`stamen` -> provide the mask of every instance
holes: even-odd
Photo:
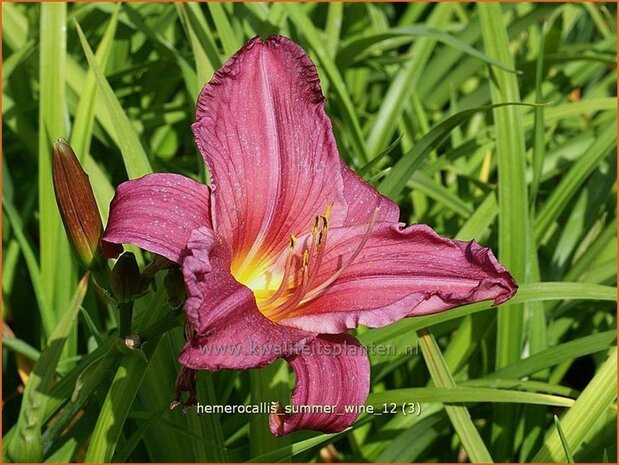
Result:
[[[314,280],[318,274],[326,246],[327,237],[328,233],[328,222],[326,218],[322,215],[323,225],[318,235],[317,243],[316,247],[318,251],[313,265],[311,270],[309,279],[308,284],[308,288],[314,281]]]
[[[355,250],[343,266],[334,273],[329,279],[325,281],[308,293],[300,303],[302,304],[307,302],[316,297],[341,276],[344,271],[350,266],[360,253],[369,239],[374,226],[379,208],[377,206],[374,210],[372,217],[365,234],[362,240]]]
[[[327,207],[323,216],[325,223],[328,219],[333,206],[333,202],[330,202],[327,206]]]
[[[269,312],[269,317],[273,318],[284,313],[288,310],[295,307],[303,298],[308,286],[308,270],[309,252],[305,248],[303,256],[302,277],[301,282],[292,295],[288,300],[277,307],[271,312]]]
[[[328,232],[329,215],[334,204],[330,202],[323,215],[316,216],[311,229],[311,237],[304,247],[300,258],[300,269],[295,270],[295,251],[298,241],[294,235],[290,236],[289,253],[284,266],[284,271],[280,285],[268,299],[258,302],[264,314],[275,321],[284,316],[291,310],[317,297],[342,275],[347,268],[356,260],[368,241],[377,219],[378,208],[374,209],[371,219],[364,236],[361,241],[343,265],[328,279],[313,289],[311,287],[318,277],[323,259],[326,252],[326,247]],[[295,286],[293,277],[297,271],[301,273],[300,282]],[[277,300],[284,300],[277,305],[276,305]],[[281,299],[283,295],[287,295],[285,299]]]
[[[264,301],[260,302],[260,306],[266,306],[271,304],[275,302],[284,292],[287,288],[288,280],[289,279],[292,267],[294,254],[294,249],[296,246],[297,240],[295,236],[291,234],[291,238],[289,246],[289,252],[286,260],[283,277],[281,282],[278,288],[273,295]]]

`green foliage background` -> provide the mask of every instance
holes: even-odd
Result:
[[[3,459],[19,461],[320,461],[333,454],[345,461],[616,461],[616,4],[282,4],[20,4],[3,2],[3,231]],[[205,181],[207,177],[190,133],[196,95],[215,70],[251,36],[281,33],[301,43],[317,64],[341,154],[348,164],[400,204],[404,221],[428,223],[445,236],[476,240],[494,249],[520,282],[519,294],[499,310],[482,303],[434,316],[406,320],[386,328],[356,331],[363,343],[392,345],[397,353],[372,355],[372,392],[368,403],[381,408],[384,402],[420,402],[420,415],[362,415],[352,429],[334,436],[300,431],[282,439],[270,436],[266,416],[234,415],[197,416],[168,410],[178,366],[175,357],[182,344],[182,317],[171,313],[160,278],[137,304],[134,328],[145,339],[148,361],[115,348],[116,313],[96,284],[77,281],[83,273],[72,257],[55,204],[50,171],[50,144],[61,135],[69,139],[91,178],[104,222],[116,184],[150,171],[173,171]],[[259,370],[199,374],[199,399],[204,404],[238,404],[287,399],[294,379],[284,362]],[[494,106],[506,102],[544,103],[540,106]],[[151,257],[139,255],[142,265]]]

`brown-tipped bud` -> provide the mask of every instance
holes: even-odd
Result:
[[[111,288],[114,295],[120,302],[130,300],[140,292],[141,286],[141,276],[138,264],[133,253],[129,252],[125,252],[118,259],[112,271],[111,278]]]
[[[88,176],[82,168],[71,146],[63,139],[59,139],[53,144],[52,169],[54,189],[57,203],[67,235],[80,260],[87,269],[100,268],[103,262],[99,248],[99,243],[103,230],[102,224],[93,191]]]
[[[169,270],[164,279],[164,284],[168,297],[168,302],[171,307],[175,309],[181,306],[185,302],[186,294],[185,285],[183,275],[179,268],[176,267]]]
[[[184,406],[183,410],[183,414],[185,414],[189,407],[197,405],[197,389],[196,387],[197,371],[186,367],[183,365],[177,375],[175,386],[176,393],[175,398],[170,405],[171,410],[182,404]],[[183,392],[188,392],[188,399],[184,402],[181,401]]]

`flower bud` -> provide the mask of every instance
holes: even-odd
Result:
[[[67,235],[79,259],[87,269],[101,268],[104,263],[99,250],[99,242],[103,232],[102,224],[94,195],[88,176],[82,168],[72,148],[62,137],[53,144],[52,171],[55,195],[57,203]]]
[[[167,273],[164,279],[164,286],[168,295],[168,302],[171,307],[175,309],[179,308],[185,301],[186,295],[185,285],[183,275],[179,268],[172,268]]]
[[[141,286],[141,276],[138,264],[133,253],[129,252],[125,252],[120,256],[112,270],[111,279],[111,288],[114,295],[120,302],[130,300],[140,292]]]

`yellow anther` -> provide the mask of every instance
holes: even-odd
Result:
[[[327,206],[325,212],[323,216],[324,216],[325,220],[328,220],[330,212],[331,212],[333,206],[333,202],[330,202]]]
[[[319,215],[318,217],[317,215],[315,218],[314,224],[312,228],[312,235],[316,235],[317,231],[318,231],[318,227],[320,219]]]
[[[297,243],[297,239],[295,235],[291,233],[289,246],[291,250],[295,248],[296,248]]]
[[[302,258],[303,263],[302,266],[306,268],[309,262],[309,256],[310,258],[309,252],[306,248],[303,253],[303,260]]]

